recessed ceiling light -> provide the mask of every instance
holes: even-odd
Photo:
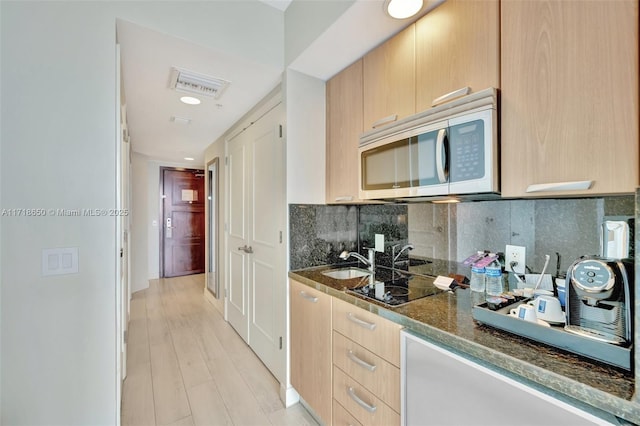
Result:
[[[184,160],[190,161],[194,161],[195,159],[191,157],[184,157]]]
[[[180,101],[186,104],[193,105],[197,105],[201,103],[201,101],[197,98],[189,96],[184,96],[180,98]]]
[[[423,6],[423,0],[385,0],[384,5],[384,9],[387,14],[393,18],[398,19],[405,19],[413,16],[421,10]]]

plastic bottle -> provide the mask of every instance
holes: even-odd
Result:
[[[502,274],[502,270],[500,262],[496,259],[489,264],[485,268],[485,274],[486,292],[487,296],[497,296],[503,293],[504,289],[504,284]]]
[[[478,292],[485,292],[485,269],[483,266],[477,265],[474,263],[471,268],[471,274],[470,285],[471,291]],[[478,258],[476,261],[483,257],[484,257],[484,252],[478,251]]]
[[[484,251],[477,251],[477,252],[469,257],[462,262],[466,266],[471,266],[487,255]]]

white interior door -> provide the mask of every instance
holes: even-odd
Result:
[[[281,127],[279,121],[283,106],[277,106],[228,144],[229,186],[229,201],[230,205],[228,251],[229,290],[227,302],[228,310],[228,320],[270,370],[279,378],[283,377],[283,363],[279,362],[282,354],[281,340],[286,296],[286,279],[284,270],[283,235],[286,214],[284,174],[284,151]]]
[[[249,291],[249,324],[250,346],[268,368],[278,377],[277,369],[281,334],[278,325],[278,314],[285,309],[283,291],[286,292],[285,280],[281,257],[285,210],[284,193],[285,189],[284,178],[284,150],[277,110],[273,110],[256,123],[251,142],[252,158],[251,169],[253,180],[250,188],[251,208],[250,244],[253,250],[250,260]]]
[[[128,218],[129,206],[129,178],[130,146],[126,118],[126,106],[121,105],[121,94],[119,89],[116,93],[116,122],[117,138],[115,142],[116,152],[116,196],[115,201],[116,213],[115,218],[116,232],[115,237],[117,254],[115,291],[116,295],[116,349],[117,365],[115,378],[117,383],[116,398],[117,421],[115,425],[120,425],[120,421],[122,386],[127,372],[127,333],[129,313],[129,264],[128,260],[129,252],[128,242],[129,238],[129,222]],[[120,45],[116,44],[116,87],[120,88],[121,71],[120,62]]]
[[[130,168],[130,138],[127,131],[123,136],[121,151],[121,182],[119,216],[121,218],[120,225],[121,228],[120,233],[120,273],[121,299],[121,320],[123,329],[122,336],[122,353],[121,357],[122,379],[125,380],[127,373],[127,343],[128,325],[130,309],[130,270],[129,266],[130,254],[129,246],[130,234]]]
[[[229,178],[229,211],[227,245],[227,255],[228,287],[226,302],[227,319],[245,341],[249,342],[248,323],[248,293],[247,282],[249,255],[243,248],[248,245],[248,206],[247,185],[249,181],[247,177],[250,150],[247,149],[246,137],[244,133],[228,143],[228,153],[227,157]]]

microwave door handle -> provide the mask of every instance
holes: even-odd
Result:
[[[438,178],[440,183],[447,183],[447,178],[445,169],[446,163],[446,158],[443,161],[443,150],[446,156],[445,143],[446,133],[446,129],[444,128],[438,131],[436,142],[436,167]]]

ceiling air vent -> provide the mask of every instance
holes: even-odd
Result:
[[[207,96],[219,99],[225,89],[229,86],[230,82],[219,78],[209,76],[178,68],[172,68],[170,86],[173,89],[180,92]]]

